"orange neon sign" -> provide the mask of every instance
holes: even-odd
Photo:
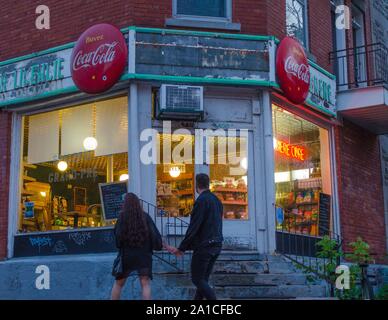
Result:
[[[293,158],[301,161],[305,161],[306,157],[306,150],[304,147],[292,145],[283,141],[276,140],[275,145],[275,151],[276,151],[290,158]]]

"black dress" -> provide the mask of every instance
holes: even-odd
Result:
[[[118,238],[118,230],[120,227],[120,220],[117,221],[114,231],[116,239],[116,247],[122,252],[123,273],[119,276],[115,276],[116,280],[122,279],[132,275],[147,276],[152,280],[152,260],[153,250],[162,250],[162,240],[161,235],[152,219],[148,214],[144,213],[146,219],[149,236],[147,237],[143,246],[139,247],[133,247],[129,246],[125,243],[120,242]]]

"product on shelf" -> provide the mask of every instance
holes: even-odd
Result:
[[[235,199],[233,193],[229,193],[225,195],[225,200],[228,201],[234,201]]]
[[[225,218],[228,219],[233,219],[235,218],[235,214],[234,211],[227,211],[225,214]]]
[[[237,188],[240,189],[246,189],[247,187],[247,186],[244,179],[239,179],[237,182]]]
[[[233,188],[235,187],[234,183],[235,185],[235,179],[232,177],[225,177],[224,180],[226,189],[227,188]]]

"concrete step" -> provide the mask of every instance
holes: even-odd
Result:
[[[216,294],[219,299],[223,299],[227,298],[234,299],[260,299],[264,298],[269,299],[280,298],[284,299],[303,297],[317,298],[321,298],[326,297],[326,288],[321,285],[286,285],[282,286],[246,286],[224,287],[214,287]],[[187,295],[192,296],[195,294],[195,288],[187,288]]]
[[[244,274],[251,273],[263,273],[282,274],[293,273],[297,271],[294,265],[290,262],[281,261],[277,262],[255,261],[229,261],[217,260],[214,267],[214,273],[228,273],[226,274],[240,273]]]
[[[259,285],[266,286],[289,285],[304,285],[309,284],[307,280],[305,275],[296,273],[294,274],[213,274],[210,278],[209,282],[213,285],[222,287],[223,286],[236,286]],[[190,274],[170,274],[166,276],[166,286],[191,286],[192,284]]]

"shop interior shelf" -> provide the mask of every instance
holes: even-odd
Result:
[[[214,189],[214,192],[230,192],[243,193],[247,193],[247,189],[241,188],[232,188],[222,187],[218,187]]]
[[[178,190],[177,193],[179,195],[193,195],[193,190],[191,189],[187,189],[189,190]]]
[[[23,180],[28,181],[36,182],[36,179],[25,175],[23,176]]]
[[[221,201],[223,203],[221,204],[228,205],[239,205],[246,206],[247,204],[247,202],[243,201],[230,201],[225,200]]]

